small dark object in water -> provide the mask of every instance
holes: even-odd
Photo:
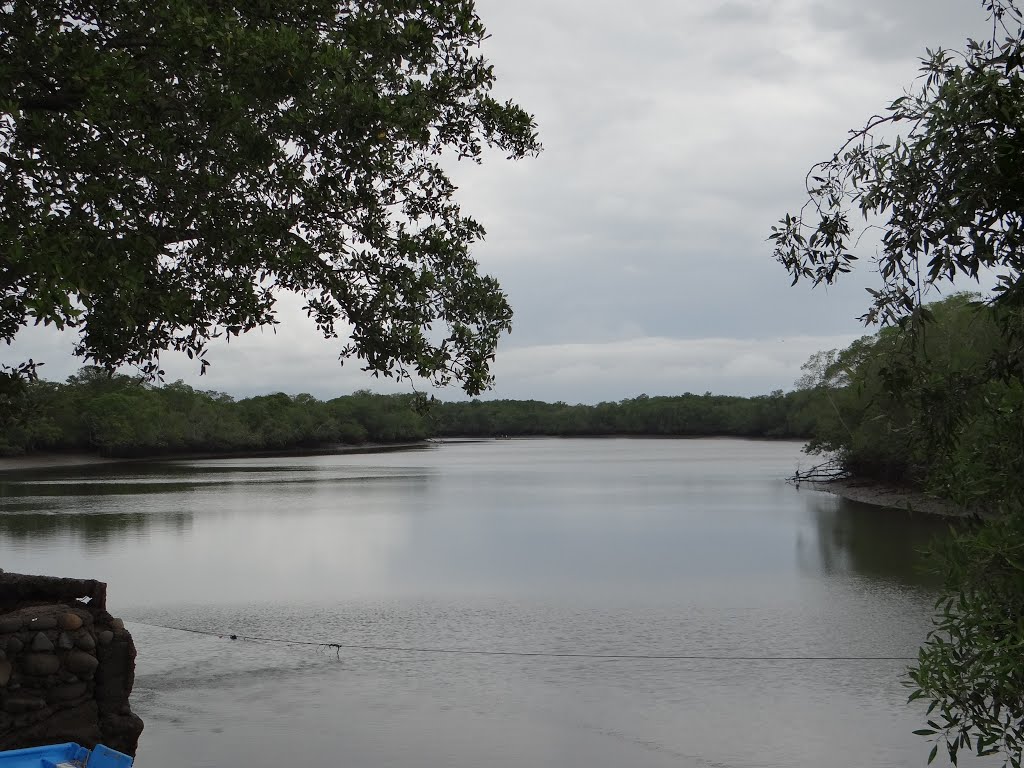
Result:
[[[238,638],[239,637],[235,634],[231,634],[230,637],[231,640],[237,640]]]

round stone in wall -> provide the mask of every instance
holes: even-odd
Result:
[[[68,631],[73,631],[81,628],[83,624],[82,618],[77,614],[69,612],[62,615],[59,620],[59,625],[61,629]]]
[[[41,652],[54,651],[54,645],[46,635],[42,632],[38,632],[33,638],[30,647],[32,651]]]
[[[94,656],[81,650],[75,650],[68,653],[65,657],[64,662],[67,669],[77,674],[84,675],[92,674],[98,665],[98,659]]]
[[[41,631],[55,629],[57,628],[57,618],[53,616],[42,616],[31,619],[28,624],[28,629],[35,631]]]
[[[34,653],[25,655],[21,658],[20,662],[22,670],[27,674],[37,676],[46,676],[54,674],[60,669],[60,661],[55,655],[47,653]]]

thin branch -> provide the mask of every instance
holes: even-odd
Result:
[[[38,111],[69,112],[82,105],[82,99],[80,95],[69,92],[57,92],[40,96],[23,98],[18,100],[18,106],[24,111]]]

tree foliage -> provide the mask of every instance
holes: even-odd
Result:
[[[350,336],[341,356],[357,356],[374,374],[424,376],[444,384],[454,377],[471,394],[489,386],[489,362],[500,335],[510,328],[511,311],[495,279],[479,274],[469,251],[485,230],[462,212],[442,163],[445,157],[479,161],[488,145],[515,159],[539,151],[532,118],[515,104],[498,102],[490,94],[495,74],[477,48],[487,35],[471,0],[300,0],[296,2],[175,0],[170,2],[46,0],[0,4],[0,248],[0,338],[9,342],[28,321],[74,328],[80,332],[76,352],[110,370],[126,362],[158,374],[160,351],[181,350],[205,366],[209,339],[275,323],[275,299],[284,290],[304,296],[306,311],[326,337]]]
[[[1024,98],[1024,39],[1021,14],[1012,0],[984,0],[993,22],[993,39],[983,42],[970,40],[961,54],[939,49],[922,61],[920,82],[852,135],[832,158],[813,167],[807,178],[808,201],[797,215],[787,214],[771,232],[776,256],[796,281],[807,280],[815,285],[833,283],[854,266],[858,242],[871,229],[881,233],[876,261],[884,286],[871,292],[873,299],[863,319],[891,324],[918,313],[929,289],[946,281],[966,278],[976,280],[989,269],[997,277],[1001,306],[1014,309],[1024,304],[1021,274],[1024,262],[1024,140],[1021,133]]]
[[[490,437],[495,436],[640,436],[681,437],[722,436],[768,438],[807,437],[811,420],[806,416],[814,395],[797,392],[784,394],[778,391],[768,395],[747,397],[687,393],[675,396],[642,396],[593,405],[507,400],[433,403],[428,412],[435,434],[442,436]]]
[[[911,329],[893,325],[857,340],[844,349],[817,353],[803,366],[805,374],[797,384],[812,395],[810,452],[835,457],[846,472],[858,477],[913,487],[982,512],[1002,506],[1013,478],[1024,477],[1024,453],[1018,450],[992,450],[1017,445],[1024,430],[1024,388],[1018,380],[975,375],[1005,351],[995,311],[976,294],[962,293],[925,305],[931,319],[926,334],[915,334]],[[901,375],[909,358],[927,361],[914,382],[915,390],[908,394],[893,378]]]
[[[180,381],[160,386],[119,374],[111,376],[98,367],[86,367],[62,384],[40,380],[26,382],[19,417],[0,437],[0,453],[23,453],[37,451],[73,451],[92,452],[107,456],[137,457],[187,453],[255,452],[321,448],[339,444],[388,443],[423,440],[429,433],[429,425],[415,406],[422,396],[408,395],[383,396],[363,391],[324,402],[306,394],[292,396],[280,393],[237,400],[223,393],[198,391]]]
[[[753,398],[688,394],[672,397],[640,397],[595,405],[574,405],[517,400],[445,402],[433,400],[428,407],[422,395],[379,395],[364,391],[322,401],[308,394],[290,395],[280,393],[237,400],[223,393],[198,391],[180,381],[160,386],[117,374],[110,376],[99,367],[86,367],[63,383],[40,380],[23,382],[17,416],[0,435],[0,455],[47,451],[85,451],[110,456],[135,457],[192,452],[210,453],[325,448],[346,444],[411,442],[430,437],[558,436],[636,435],[671,436],[802,437],[810,434],[817,392],[774,393]]]
[[[937,740],[931,759],[943,745],[954,762],[961,749],[1000,753],[1011,766],[1020,767],[1024,745],[1024,655],[1024,567],[1024,434],[1022,390],[1024,380],[1024,16],[1012,0],[984,0],[993,26],[989,41],[968,41],[963,52],[929,51],[917,84],[851,136],[832,158],[814,167],[807,177],[808,202],[797,214],[787,214],[771,232],[776,257],[798,283],[831,284],[853,268],[872,233],[879,233],[875,262],[882,279],[862,319],[890,326],[858,350],[847,350],[825,365],[826,371],[853,362],[857,387],[844,395],[862,418],[845,434],[834,432],[820,444],[843,447],[847,460],[872,457],[918,481],[941,486],[965,504],[980,504],[999,519],[958,540],[943,553],[948,586],[937,623],[910,672],[917,699],[929,702],[929,725],[920,732]],[[926,302],[942,284],[992,277],[998,286],[987,307],[977,309],[977,325],[953,323],[944,331]],[[962,339],[949,332],[955,327],[968,331]],[[944,355],[934,337],[949,343]]]

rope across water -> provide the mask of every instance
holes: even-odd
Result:
[[[773,656],[698,654],[598,653],[547,651],[471,649],[359,644],[328,641],[306,641],[224,632],[218,632],[135,621],[139,625],[239,641],[269,643],[296,646],[307,646],[331,649],[405,653],[515,657],[563,658],[605,660],[676,660],[743,661],[914,661],[917,657],[901,656],[815,655],[777,655]]]

